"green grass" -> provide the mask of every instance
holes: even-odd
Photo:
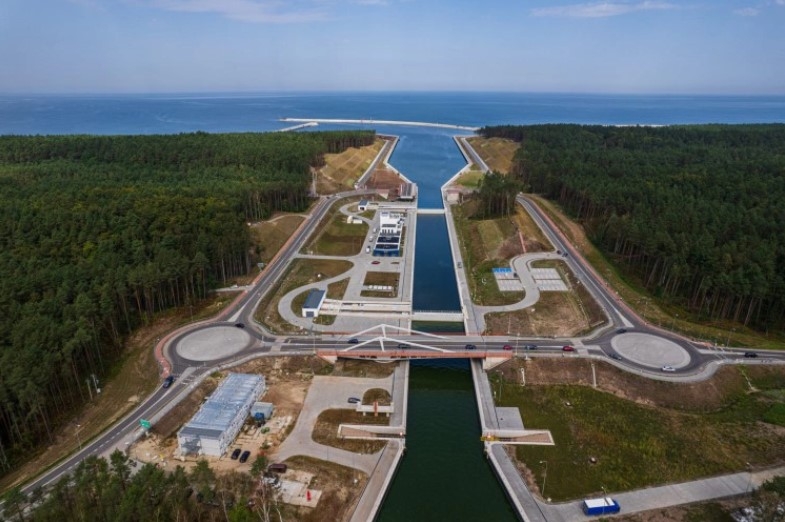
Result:
[[[358,224],[350,224],[346,222],[346,217],[342,214],[338,213],[331,220],[328,226],[323,229],[316,239],[305,251],[308,253],[319,255],[348,256],[359,254],[364,245],[364,240],[368,232],[368,226],[365,222]]]
[[[479,188],[480,182],[484,175],[482,171],[472,169],[467,172],[463,174],[456,180],[457,184],[467,188]]]
[[[762,394],[742,394],[729,397],[724,407],[714,413],[704,414],[682,412],[635,403],[586,387],[575,386],[523,387],[507,384],[500,388],[493,384],[494,389],[502,389],[500,405],[519,407],[526,427],[551,430],[556,443],[554,447],[520,446],[516,448],[516,456],[531,469],[540,489],[543,485],[544,460],[548,462],[546,495],[556,500],[572,499],[601,493],[603,485],[607,491],[621,491],[743,470],[748,462],[757,467],[785,461],[785,435],[775,433],[761,423],[771,407],[770,399]],[[674,385],[674,393],[678,393],[678,385]]]

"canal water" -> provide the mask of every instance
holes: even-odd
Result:
[[[468,521],[513,521],[517,518],[483,452],[479,417],[468,360],[413,361],[410,374],[406,440],[407,450],[378,516],[380,522],[407,522],[453,520]],[[421,214],[417,219],[413,306],[414,310],[461,310],[445,216]],[[466,164],[450,134],[419,129],[404,134],[389,162],[419,186],[418,207],[423,208],[442,208],[440,187]]]
[[[457,521],[512,521],[518,520],[483,452],[479,419],[468,360],[412,361],[407,423],[406,452],[377,519],[382,522]]]

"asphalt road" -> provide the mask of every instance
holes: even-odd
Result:
[[[306,223],[285,247],[274,262],[269,264],[251,289],[247,291],[224,312],[219,320],[184,328],[171,337],[163,352],[172,364],[172,372],[176,377],[192,367],[203,373],[234,359],[239,359],[255,354],[270,353],[273,344],[279,345],[281,355],[309,353],[317,349],[342,349],[350,347],[347,337],[276,337],[264,331],[253,319],[255,309],[264,294],[284,273],[294,253],[299,250],[333,203],[346,196],[368,194],[367,190],[340,194],[320,201]],[[743,350],[712,350],[672,333],[650,325],[641,319],[616,298],[600,278],[562,238],[554,229],[548,218],[524,196],[517,199],[531,214],[557,249],[568,254],[563,259],[571,268],[580,282],[590,291],[605,310],[612,325],[578,341],[584,346],[575,353],[562,353],[562,345],[571,344],[572,340],[546,340],[530,338],[484,338],[455,336],[443,339],[427,336],[407,336],[399,340],[406,343],[414,342],[444,350],[464,352],[468,343],[475,344],[478,350],[501,350],[505,343],[517,348],[516,353],[521,356],[523,345],[536,344],[538,349],[524,351],[529,356],[562,354],[570,357],[593,356],[608,357],[614,364],[640,372],[656,375],[658,370],[628,359],[610,359],[616,353],[612,343],[620,328],[667,339],[683,348],[689,354],[689,362],[667,376],[673,379],[689,379],[708,363],[714,361],[731,362],[745,358]],[[176,381],[168,390],[159,389],[148,397],[134,410],[100,436],[84,445],[81,450],[24,487],[25,492],[51,484],[87,456],[104,453],[107,449],[117,445],[138,427],[140,418],[150,418],[176,396],[183,383]],[[187,336],[200,331],[218,327],[225,328],[242,322],[250,340],[245,348],[236,353],[207,362],[190,360],[178,354],[177,345]],[[757,362],[785,361],[785,354],[769,352],[761,355]],[[396,341],[386,344],[386,348],[397,347]],[[370,342],[365,348],[381,347]],[[373,338],[372,334],[360,339],[364,341]]]

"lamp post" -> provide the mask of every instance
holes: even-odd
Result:
[[[79,433],[80,428],[81,430],[81,426],[80,424],[76,424],[76,434],[80,451],[82,451],[82,445]]]
[[[735,334],[735,328],[732,328],[730,333],[729,331],[727,336],[726,343],[726,348],[730,347],[729,346],[729,344],[731,333],[731,332]]]
[[[538,464],[544,464],[543,483],[542,491],[542,495],[545,500],[545,495],[547,478],[547,474],[548,464],[547,460],[542,460],[538,462],[540,463]]]

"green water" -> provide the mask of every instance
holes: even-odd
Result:
[[[515,521],[517,518],[483,451],[478,413],[469,366],[466,360],[414,361],[411,367],[406,440],[407,450],[377,519],[381,522],[454,521]]]

